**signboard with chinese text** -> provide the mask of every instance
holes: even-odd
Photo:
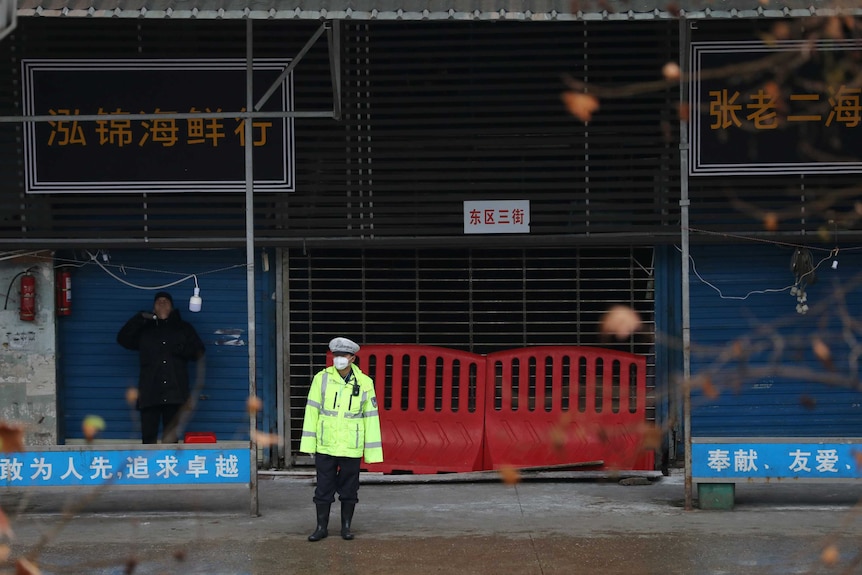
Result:
[[[464,201],[464,234],[470,234],[530,233],[530,205],[528,200],[502,200],[500,201]]]
[[[692,476],[700,482],[728,482],[789,479],[800,480],[841,480],[862,478],[862,440],[848,442],[835,438],[816,439],[806,438],[759,439],[739,438],[725,438],[719,439],[697,438],[692,440]]]
[[[690,135],[689,174],[712,176],[741,175],[855,173],[862,172],[862,107],[860,103],[861,88],[840,72],[841,60],[854,58],[862,46],[860,40],[824,41],[813,43],[806,41],[691,42],[690,108],[691,112]]]
[[[22,108],[25,116],[56,116],[56,121],[23,123],[25,186],[26,193],[219,192],[245,192],[245,120],[239,117],[175,119],[170,114],[245,112],[246,98],[246,61],[242,59],[162,60],[64,60],[26,59],[22,61]],[[289,192],[294,190],[293,118],[256,118],[251,121],[255,190]],[[271,86],[290,61],[266,59],[254,61],[253,89],[258,99]],[[260,111],[291,111],[293,107],[292,75],[287,76]],[[166,119],[111,120],[115,114],[164,114]],[[81,115],[104,115],[105,120],[85,121],[71,117]]]
[[[119,486],[160,486],[250,484],[250,458],[248,449],[195,448],[123,449],[110,449],[88,448],[0,453],[0,487],[89,486],[108,484]]]

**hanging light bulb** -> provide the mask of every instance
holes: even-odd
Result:
[[[189,303],[189,312],[200,312],[202,305],[202,299],[200,296],[200,288],[198,287],[197,280],[196,276],[193,276],[195,280],[195,286],[193,294],[190,298]]]

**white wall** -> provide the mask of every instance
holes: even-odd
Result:
[[[57,445],[57,399],[55,285],[53,261],[49,253],[38,255],[0,261],[0,300],[4,304],[0,310],[0,421],[24,424],[26,445]],[[36,281],[36,316],[34,321],[23,321],[19,318],[20,278],[15,276],[31,267]]]

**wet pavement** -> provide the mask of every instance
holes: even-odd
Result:
[[[0,504],[10,517],[15,536],[11,546],[12,557],[31,556],[43,573],[268,575],[273,574],[511,574],[515,575],[616,574],[708,575],[856,573],[862,546],[862,519],[856,505],[862,498],[862,486],[853,483],[738,485],[735,508],[730,511],[685,510],[683,476],[657,477],[640,485],[624,485],[615,480],[577,480],[567,476],[525,480],[512,486],[495,481],[460,481],[454,476],[443,481],[414,483],[404,478],[367,477],[363,481],[353,529],[357,539],[345,542],[338,534],[338,505],[334,504],[329,538],[314,544],[305,539],[314,528],[313,483],[307,475],[260,475],[259,488],[260,517],[251,517],[249,491],[235,487],[217,490],[118,490],[94,493],[92,497],[70,491],[0,491]],[[832,544],[837,552],[835,565],[825,564],[822,550]],[[0,565],[0,572],[15,572],[9,563]]]

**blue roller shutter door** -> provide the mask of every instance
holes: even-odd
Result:
[[[694,246],[691,251],[694,263],[690,276],[692,361],[691,370],[695,383],[692,398],[692,436],[753,436],[862,437],[862,393],[853,389],[860,373],[850,360],[848,343],[844,338],[847,321],[862,315],[862,294],[857,271],[862,268],[862,255],[855,252],[840,253],[838,268],[833,270],[829,250],[810,249],[818,281],[807,288],[809,312],[803,315],[796,312],[797,300],[789,290],[761,293],[765,290],[780,290],[794,284],[795,277],[791,269],[792,247],[748,245],[744,246]],[[831,354],[831,362],[826,362],[814,352],[814,341],[821,341]]]
[[[192,323],[206,346],[206,357],[191,366],[191,386],[202,385],[195,397],[197,405],[187,431],[214,431],[220,440],[248,440],[249,430],[246,402],[248,395],[248,335],[245,252],[240,250],[174,250],[128,251],[110,250],[107,262],[98,257],[107,270],[94,263],[66,268],[72,271],[73,293],[71,316],[58,318],[58,359],[60,383],[59,402],[62,440],[82,439],[81,422],[87,415],[94,414],[105,418],[106,428],[99,436],[104,439],[138,441],[140,436],[137,412],[125,400],[126,390],[137,385],[138,355],[121,347],[115,341],[117,331],[134,312],[151,309],[154,290],[143,290],[136,286],[162,286],[196,273],[203,301],[202,311],[195,313],[188,311],[188,302],[195,284],[192,278],[165,289],[171,293],[183,319]],[[258,393],[266,407],[257,427],[273,432],[275,397],[273,271],[258,270],[256,276],[256,303],[257,379]],[[86,255],[79,252],[74,257],[81,261]]]

